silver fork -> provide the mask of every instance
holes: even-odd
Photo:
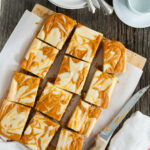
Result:
[[[98,0],[99,3],[103,11],[104,15],[111,15],[113,12],[113,7],[108,4],[105,0]]]
[[[86,0],[87,2],[88,7],[90,12],[92,12],[94,14],[96,10],[96,6],[99,10],[101,6],[102,9],[104,14],[105,15],[111,15],[113,12],[113,7],[108,4],[105,0],[93,0],[95,1],[91,0]]]
[[[93,0],[86,0],[87,2],[88,7],[89,11],[93,13],[94,14],[96,10],[96,9],[92,1]]]

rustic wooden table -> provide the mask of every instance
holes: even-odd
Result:
[[[43,5],[54,11],[63,13],[75,19],[79,22],[86,25],[91,28],[101,32],[107,37],[111,39],[118,40],[124,43],[126,47],[143,56],[147,58],[147,62],[145,67],[144,68],[144,72],[136,90],[138,90],[143,87],[150,84],[150,28],[141,29],[137,29],[129,27],[120,21],[117,17],[115,13],[111,16],[104,16],[102,12],[103,11],[98,10],[94,15],[89,12],[87,8],[86,9],[76,10],[67,10],[60,8],[59,8],[48,2],[48,0],[0,0],[0,50],[2,49],[4,45],[20,18],[26,9],[27,9],[31,11],[35,4],[38,3]],[[127,117],[128,117],[132,114],[131,113],[136,111],[137,109],[145,114],[150,116],[150,89],[136,105],[128,115]]]

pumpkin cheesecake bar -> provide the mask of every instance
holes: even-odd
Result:
[[[80,101],[73,114],[71,117],[71,118],[68,123],[68,127],[78,132],[83,135],[87,136],[87,138],[90,134],[95,124],[101,113],[101,110],[100,109],[85,102],[81,100]]]
[[[80,135],[74,132],[70,131],[66,129],[62,129],[60,133],[58,143],[56,149],[57,150],[81,150],[82,148],[83,141],[83,137]]]
[[[103,71],[109,73],[122,73],[126,71],[126,49],[124,45],[121,42],[117,41],[113,41],[106,39],[104,40],[103,41],[103,45],[102,43],[103,47]]]
[[[80,95],[86,79],[90,66],[90,64],[85,62],[69,56],[65,56],[63,60],[57,77],[55,83],[56,86],[63,89]]]
[[[60,126],[56,123],[47,118],[41,114],[36,112],[36,113],[32,119],[31,120],[24,133],[23,137],[22,137],[20,142],[22,143],[28,147],[33,150],[46,150],[50,142],[54,136],[59,127]]]
[[[72,94],[68,92],[58,88],[50,83],[48,82],[38,102],[37,101],[36,109],[41,112],[49,116],[50,117],[59,121],[62,117],[71,99],[72,95]]]
[[[35,77],[30,76],[22,73],[16,72],[14,72],[14,74],[11,84],[9,92],[7,99],[10,101],[16,102],[19,103],[32,107],[34,106],[35,100],[37,93],[40,81],[40,79]]]
[[[21,68],[34,74],[43,79],[45,79],[44,78],[49,70],[55,59],[57,54],[58,54],[59,50],[56,49],[48,45],[37,39],[34,39],[24,59],[21,65]]]
[[[59,13],[55,13],[55,14],[50,15],[48,19],[45,22],[42,28],[37,37],[42,40],[46,42],[59,49],[63,49],[62,48],[65,42],[69,36],[71,32],[76,24],[76,21],[68,17],[63,14]]]
[[[73,56],[88,62],[92,62],[93,59],[95,55],[99,45],[103,37],[103,35],[102,34],[87,27],[80,24],[79,23],[75,31],[67,49],[66,53]]]
[[[90,103],[94,104],[103,108],[106,109],[108,106],[109,101],[111,97],[113,91],[118,80],[118,78],[114,76],[116,75],[105,73],[106,72],[102,72],[98,70],[96,70],[96,71],[93,78],[90,86],[86,95],[85,100],[86,101]]]
[[[26,107],[22,105],[13,103],[9,101],[5,100],[3,103],[3,104],[0,111],[0,134],[9,139],[19,141],[21,137],[23,131],[27,120],[30,112],[30,108]]]

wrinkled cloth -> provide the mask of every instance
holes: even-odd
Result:
[[[0,135],[0,150],[30,150],[21,144],[17,142],[13,141],[9,141],[5,138]]]
[[[130,118],[126,120],[123,126],[119,131],[112,139],[110,143],[109,150],[150,150],[150,117],[147,116],[138,111],[137,112],[133,114]]]

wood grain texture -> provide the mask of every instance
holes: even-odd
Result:
[[[36,14],[38,16],[43,19],[45,19],[50,15],[54,14],[55,12],[51,10],[46,7],[42,6],[44,5],[36,4],[32,10],[32,13]]]
[[[68,10],[60,8],[57,7],[50,3],[46,0],[0,0],[0,50],[2,49],[8,38],[24,12],[27,9],[31,11],[36,3],[42,4],[44,6],[56,12],[63,13],[75,19],[82,24],[83,24],[91,28],[101,32],[104,33],[104,36],[111,39],[116,40],[123,42],[125,46],[129,49],[131,49],[136,53],[147,58],[147,62],[143,70],[143,74],[141,79],[136,90],[136,91],[145,86],[149,84],[150,84],[150,28],[140,29],[136,29],[128,26],[121,22],[117,17],[115,13],[111,16],[104,16],[101,10],[97,10],[95,14],[94,15],[89,12],[87,8],[78,10]],[[145,114],[150,116],[150,89],[141,99],[127,116],[128,117],[134,112],[137,110],[141,111]]]

